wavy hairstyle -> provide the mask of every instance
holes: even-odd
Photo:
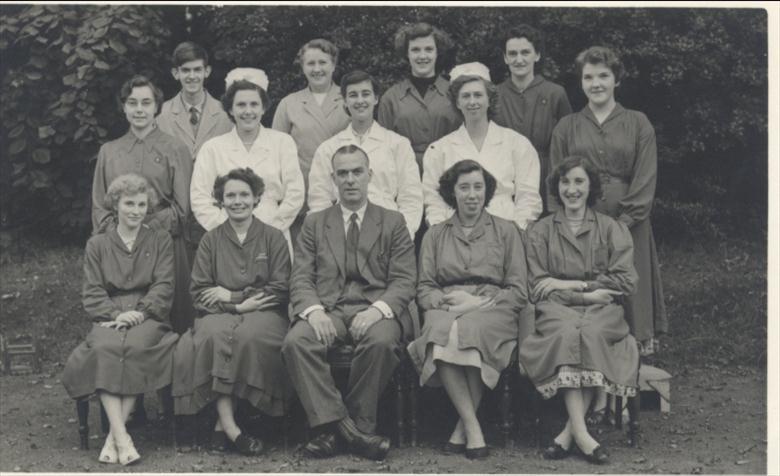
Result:
[[[488,206],[494,195],[497,187],[497,182],[494,176],[475,161],[470,159],[466,159],[457,162],[445,171],[439,179],[439,193],[443,200],[451,207],[457,210],[457,203],[454,190],[459,177],[466,174],[476,171],[480,171],[483,175],[485,183],[485,198],[484,207]]]
[[[147,213],[155,209],[158,203],[158,196],[156,191],[143,176],[133,173],[128,173],[116,177],[109,185],[104,198],[104,205],[115,213],[117,212],[118,204],[122,196],[128,196],[145,193],[147,197]]]

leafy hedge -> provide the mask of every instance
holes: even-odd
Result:
[[[0,54],[3,58],[2,79],[2,125],[3,153],[0,165],[0,187],[2,191],[1,219],[3,227],[38,225],[38,229],[70,232],[83,230],[89,226],[90,192],[95,155],[101,144],[123,133],[127,126],[116,97],[122,83],[134,72],[158,76],[166,65],[160,52],[169,34],[160,10],[133,6],[110,7],[37,5],[4,12],[0,21]]]
[[[659,144],[660,174],[655,217],[659,238],[715,235],[736,230],[754,234],[766,230],[767,184],[767,15],[763,9],[685,9],[463,8],[247,6],[217,7],[167,7],[167,15],[160,15],[161,7],[131,7],[35,6],[4,10],[0,31],[0,52],[3,56],[3,101],[2,212],[5,225],[17,225],[27,218],[30,202],[58,219],[58,225],[83,226],[86,220],[91,169],[89,162],[101,142],[119,135],[126,125],[111,101],[121,82],[134,70],[150,72],[172,94],[176,89],[165,62],[174,44],[190,35],[212,51],[214,71],[207,85],[214,95],[223,93],[225,73],[234,66],[260,66],[270,74],[270,95],[274,104],[287,94],[304,86],[304,80],[293,60],[300,45],[314,37],[327,37],[344,51],[336,75],[357,68],[369,70],[386,88],[407,73],[407,64],[392,50],[392,36],[401,23],[427,20],[450,33],[458,45],[457,61],[481,61],[489,66],[495,82],[505,79],[507,72],[501,56],[501,34],[512,25],[525,21],[546,31],[547,50],[540,67],[547,77],[564,85],[576,110],[586,104],[574,71],[573,58],[587,45],[602,44],[615,48],[624,60],[628,73],[618,91],[618,100],[627,107],[644,111],[656,127]],[[270,123],[273,110],[264,119]]]

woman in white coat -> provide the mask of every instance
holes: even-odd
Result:
[[[269,103],[267,94],[268,78],[262,70],[251,68],[236,68],[226,76],[226,91],[222,99],[222,106],[236,125],[230,132],[207,141],[200,150],[194,168],[191,184],[191,199],[194,216],[205,230],[212,230],[227,219],[227,212],[218,206],[212,194],[214,179],[236,168],[251,168],[265,182],[265,192],[253,213],[258,219],[282,231],[287,239],[292,256],[292,248],[289,229],[304,203],[305,194],[304,181],[299,165],[296,145],[290,135],[261,126],[260,120]]]
[[[497,179],[496,192],[486,210],[496,216],[512,221],[523,231],[529,223],[536,220],[542,210],[542,201],[539,193],[540,167],[537,153],[528,139],[513,130],[499,126],[489,119],[494,112],[497,99],[496,88],[491,81],[488,68],[480,63],[467,63],[455,67],[451,72],[450,96],[454,105],[463,117],[464,123],[460,128],[430,145],[423,158],[423,188],[426,220],[429,226],[442,222],[454,214],[454,209],[444,202],[437,190],[440,176],[450,167],[457,162],[468,159],[476,161]]]

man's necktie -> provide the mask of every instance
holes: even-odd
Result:
[[[199,119],[198,114],[198,110],[194,106],[189,109],[190,114],[190,118],[189,120],[192,126],[193,132],[194,133],[196,133],[198,128]]]
[[[350,224],[347,232],[346,249],[346,267],[347,277],[352,280],[356,280],[360,278],[360,276],[357,265],[357,253],[359,237],[359,229],[357,223],[358,216],[357,213],[353,213],[350,217]]]

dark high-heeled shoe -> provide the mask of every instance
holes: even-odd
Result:
[[[489,450],[487,446],[481,446],[483,447],[471,448],[465,448],[465,456],[469,459],[475,460],[479,460],[486,459],[489,455]]]
[[[442,445],[441,449],[441,453],[447,455],[463,454],[466,450],[466,446],[465,443],[454,443],[447,441]]]
[[[553,460],[558,460],[566,458],[570,455],[570,449],[564,448],[556,442],[553,442],[553,444],[545,449],[543,452],[544,459]]]
[[[601,445],[597,445],[594,449],[590,454],[582,453],[585,460],[593,464],[602,465],[609,464],[609,457],[605,449]]]

